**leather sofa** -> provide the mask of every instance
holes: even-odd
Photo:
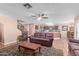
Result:
[[[75,56],[79,56],[79,40],[74,39],[70,39],[72,40],[69,40],[69,51],[71,55]]]
[[[30,42],[40,44],[44,46],[51,47],[52,46],[53,38],[53,34],[51,33],[34,33],[34,35],[30,37]]]

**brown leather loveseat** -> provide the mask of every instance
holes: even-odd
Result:
[[[44,46],[51,47],[52,46],[53,38],[53,34],[51,33],[34,33],[34,35],[30,37],[30,42],[40,44]]]

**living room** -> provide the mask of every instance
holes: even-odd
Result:
[[[31,55],[40,56],[68,56],[72,54],[71,52],[74,51],[73,55],[79,55],[78,49],[78,45],[79,31],[78,33],[79,27],[78,23],[79,19],[79,16],[77,11],[79,10],[78,6],[79,6],[78,2],[77,4],[71,3],[73,4],[68,3],[64,4],[66,3],[37,3],[38,4],[34,3],[3,3],[1,4],[0,5],[0,9],[1,7],[0,14],[1,12],[0,17],[0,50],[1,48],[0,52],[5,55],[10,55],[15,56],[19,55],[20,56],[33,56]],[[74,48],[74,50],[72,46],[76,47]],[[31,50],[30,52],[27,50]],[[74,40],[77,39],[77,41]],[[35,50],[40,50],[38,51]],[[24,49],[21,49],[22,48]]]

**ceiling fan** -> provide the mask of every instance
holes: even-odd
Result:
[[[48,18],[47,14],[43,13],[42,14],[38,14],[34,15],[36,14],[31,15],[32,17],[38,19],[36,20],[48,19]]]
[[[48,17],[46,13],[41,13],[37,14],[31,13],[31,17],[36,18],[38,20],[44,19],[48,19]],[[28,9],[32,8],[32,5],[28,3],[26,3],[22,5]]]
[[[28,3],[26,3],[22,5],[28,9],[32,8],[32,5]]]

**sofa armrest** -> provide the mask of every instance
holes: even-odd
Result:
[[[79,40],[75,39],[68,40],[71,42],[78,43],[79,43]]]
[[[73,49],[75,50],[79,50],[79,49]]]

